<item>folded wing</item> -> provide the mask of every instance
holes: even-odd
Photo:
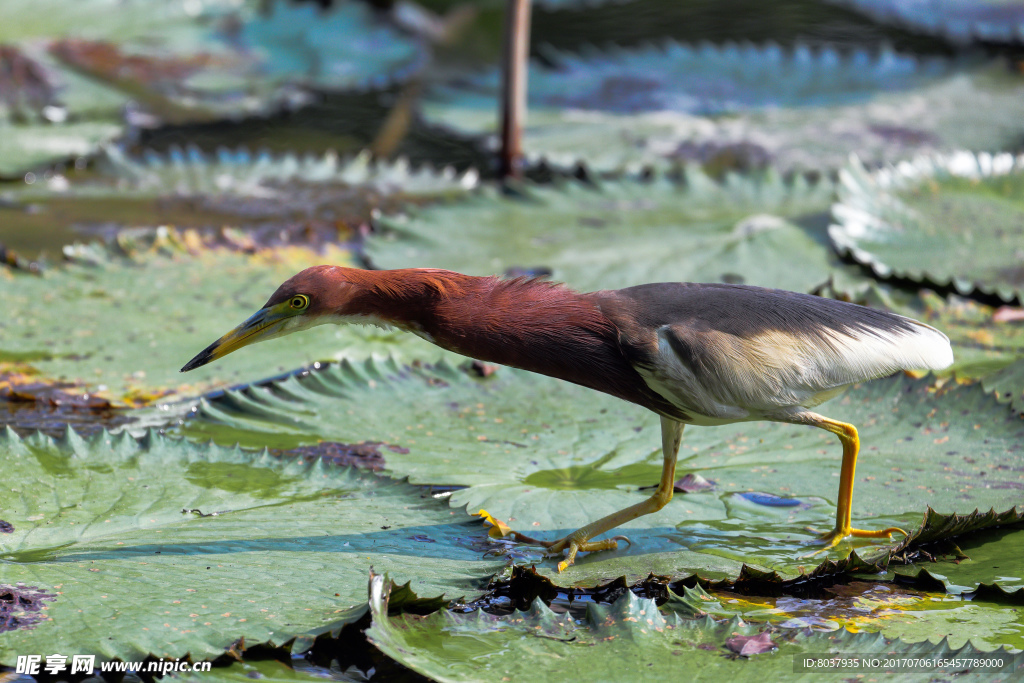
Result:
[[[754,419],[796,407],[809,408],[833,397],[853,383],[912,369],[941,369],[949,366],[953,359],[948,337],[930,326],[899,315],[829,299],[783,291],[733,285],[667,283],[620,290],[617,294],[631,300],[647,325],[657,330],[656,350],[636,365],[650,387],[684,410],[710,418],[710,422]]]

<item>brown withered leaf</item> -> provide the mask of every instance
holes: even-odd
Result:
[[[26,120],[41,117],[43,108],[57,103],[56,90],[51,78],[40,64],[26,55],[16,47],[9,45],[0,45],[0,101],[6,108],[12,118]]]
[[[135,420],[116,408],[105,397],[86,393],[81,394],[71,393],[81,385],[67,382],[48,382],[40,379],[29,366],[16,364],[0,364],[0,427],[6,425],[22,433],[38,430],[56,437],[62,436],[70,425],[81,434],[93,433],[105,428],[112,428]]]
[[[735,636],[726,640],[726,648],[739,656],[748,657],[752,655],[761,654],[777,649],[779,647],[771,640],[769,632],[763,632],[755,636]]]
[[[684,493],[692,493],[704,490],[714,489],[715,485],[713,481],[708,480],[698,474],[693,473],[689,473],[675,482],[673,487],[675,492]]]
[[[65,39],[55,42],[50,48],[51,54],[72,69],[106,82],[129,94],[145,108],[150,116],[136,119],[136,123],[151,126],[161,121],[174,124],[183,124],[197,120],[216,119],[215,107],[205,112],[202,105],[203,93],[194,91],[185,85],[189,79],[206,71],[244,73],[246,63],[241,57],[228,53],[204,53],[164,56],[133,54],[123,50],[115,43],[80,39]]]

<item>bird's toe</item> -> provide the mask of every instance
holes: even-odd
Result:
[[[823,553],[835,547],[842,541],[849,537],[862,538],[891,538],[892,534],[897,532],[906,536],[910,535],[904,530],[897,527],[890,527],[879,530],[867,530],[857,529],[850,527],[842,528],[838,527],[830,531],[819,535],[817,541],[823,543],[823,547],[816,550],[809,554],[808,557]]]
[[[889,527],[881,530],[872,530],[850,529],[848,535],[855,537],[866,538],[891,538],[893,533],[900,533],[905,537],[910,535],[904,530],[897,527]]]

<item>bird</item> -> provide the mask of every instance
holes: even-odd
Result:
[[[595,521],[555,541],[536,541],[551,555],[562,555],[559,572],[574,564],[577,553],[617,549],[620,538],[593,540],[598,536],[629,521],[661,509],[672,499],[678,453],[685,425],[714,426],[747,421],[769,421],[817,427],[837,436],[843,452],[834,528],[818,537],[823,552],[849,537],[886,538],[905,531],[894,526],[874,531],[853,528],[851,514],[855,471],[860,444],[856,426],[822,416],[812,410],[856,383],[909,370],[941,370],[953,364],[950,340],[937,329],[902,315],[820,296],[739,284],[668,282],[581,293],[561,283],[538,277],[472,276],[431,267],[376,271],[322,264],[304,270],[282,283],[260,310],[191,359],[180,371],[193,370],[250,344],[287,335],[321,324],[364,324],[408,331],[442,348],[477,360],[518,368],[584,386],[646,408],[660,416],[663,464],[660,482],[650,498]]]

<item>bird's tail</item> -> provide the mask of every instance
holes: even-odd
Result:
[[[905,369],[936,370],[942,370],[952,365],[954,361],[953,352],[949,338],[942,332],[928,325],[914,320],[914,324],[911,333],[899,337],[908,365]]]

